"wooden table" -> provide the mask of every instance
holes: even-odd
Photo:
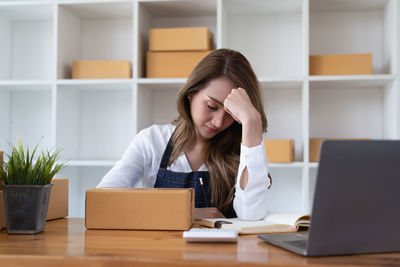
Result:
[[[36,235],[8,235],[5,229],[0,232],[0,266],[58,266],[76,264],[80,266],[130,266],[134,264],[138,266],[160,265],[175,266],[191,265],[204,266],[260,265],[277,266],[382,266],[400,266],[400,253],[378,254],[334,257],[308,258],[293,254],[267,244],[259,240],[256,235],[240,236],[238,244],[215,244],[187,243],[183,240],[181,231],[137,231],[115,230],[85,230],[84,219],[73,218],[56,220],[47,222],[45,231]]]

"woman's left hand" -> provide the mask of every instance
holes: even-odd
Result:
[[[195,208],[195,220],[199,220],[207,218],[225,218],[225,217],[218,209],[214,207],[209,207],[211,208]]]
[[[224,101],[224,107],[225,111],[231,115],[234,119],[242,125],[243,132],[242,133],[242,143],[248,147],[256,146],[260,144],[262,140],[262,126],[261,117],[259,113],[253,105],[248,95],[244,89],[239,87],[239,88],[232,89],[231,93],[228,95]]]

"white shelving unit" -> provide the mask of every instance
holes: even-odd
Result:
[[[7,140],[14,141],[19,137],[32,148],[39,140],[42,148],[60,147],[70,165],[58,175],[70,177],[70,217],[84,217],[85,190],[95,187],[104,175],[119,159],[135,134],[149,125],[167,123],[176,118],[175,101],[178,90],[187,79],[145,79],[145,57],[148,46],[148,31],[154,27],[174,27],[207,26],[214,33],[215,48],[227,47],[241,51],[250,61],[260,81],[269,125],[266,137],[295,139],[295,162],[288,164],[270,164],[273,183],[269,197],[270,210],[291,212],[311,210],[318,163],[309,162],[308,153],[309,137],[400,139],[400,52],[400,0],[188,0],[26,0],[26,1],[0,1],[0,148],[8,151]],[[309,54],[373,53],[373,75],[309,76]],[[133,79],[71,80],[71,69],[73,60],[131,60],[133,69]]]

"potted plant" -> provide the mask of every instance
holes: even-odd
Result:
[[[37,144],[31,155],[27,146],[26,154],[20,139],[17,147],[11,144],[11,153],[8,157],[8,161],[5,161],[4,170],[0,167],[0,180],[4,181],[3,189],[4,195],[4,203],[7,231],[8,233],[17,234],[35,234],[44,230],[46,221],[50,192],[52,186],[51,181],[55,174],[65,166],[65,163],[58,163],[60,150],[42,152],[35,160],[34,157],[39,144]]]

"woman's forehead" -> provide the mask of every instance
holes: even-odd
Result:
[[[201,92],[205,95],[209,96],[221,102],[229,95],[232,90],[232,89],[236,87],[234,83],[230,80],[226,78],[218,78],[212,80],[208,83],[207,87],[200,91]]]

